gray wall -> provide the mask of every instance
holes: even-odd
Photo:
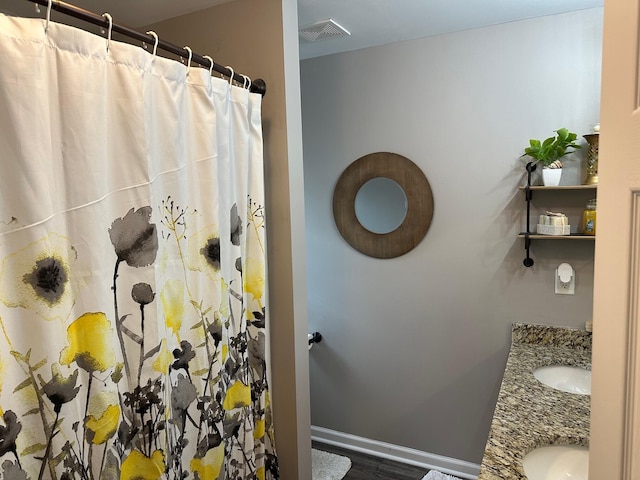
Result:
[[[563,125],[582,135],[599,121],[600,66],[602,35],[602,9],[598,8],[467,31],[301,61],[309,322],[311,331],[321,331],[325,340],[310,351],[312,425],[480,464],[508,350],[512,322],[526,322],[583,328],[592,313],[593,243],[578,241],[539,241],[532,244],[533,268],[523,268],[524,241],[515,237],[525,226],[525,201],[521,190],[524,162],[519,158],[530,138],[544,138]],[[343,169],[360,156],[377,151],[393,151],[412,159],[426,174],[434,193],[435,213],[430,230],[417,248],[401,257],[389,260],[369,258],[352,249],[340,236],[331,217],[332,190]],[[592,193],[537,193],[536,208],[568,212],[575,231],[580,213]],[[553,294],[554,269],[565,260],[575,267],[577,278],[575,296]],[[583,179],[584,151],[567,162],[562,184],[578,184]]]

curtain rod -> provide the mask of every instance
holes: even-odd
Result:
[[[102,16],[59,0],[51,0],[51,8],[62,13],[101,27],[108,29],[110,25],[108,20]],[[155,37],[142,33],[124,25],[113,22],[111,26],[112,31],[113,31],[148,44],[154,45],[156,41]],[[188,58],[190,54],[184,49],[171,43],[158,39],[158,48],[169,52],[184,58]],[[240,84],[245,84],[247,80],[243,76],[227,68],[213,62],[213,70],[228,77],[233,75],[233,79]],[[266,93],[266,83],[261,79],[257,79],[251,82],[250,91],[254,93],[260,93],[263,97]],[[212,62],[200,55],[193,53],[191,57],[191,61],[207,68],[211,68]],[[33,3],[48,7],[50,0],[26,0]]]

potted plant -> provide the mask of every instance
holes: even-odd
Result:
[[[576,144],[577,134],[569,131],[566,127],[555,130],[556,135],[548,138],[543,141],[531,139],[529,146],[525,148],[525,153],[521,156],[529,156],[535,160],[532,164],[532,168],[537,164],[542,164],[542,170],[543,184],[546,186],[555,186],[559,185],[563,166],[559,158],[561,158],[582,146]]]

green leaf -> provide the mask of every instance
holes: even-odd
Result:
[[[197,323],[192,326],[191,329],[192,330],[200,328],[203,326],[203,321],[201,321]]]
[[[16,351],[12,351],[10,352],[12,356],[18,360],[22,361],[28,365],[30,360],[31,350],[32,349],[29,349],[26,355],[24,355]]]
[[[152,357],[157,353],[160,351],[161,347],[162,344],[160,343],[155,347],[144,355],[143,359],[146,360]]]
[[[66,453],[64,450],[50,461],[54,466],[56,466],[62,462],[66,456]]]
[[[30,386],[32,386],[32,383],[31,378],[28,378],[22,382],[17,386],[15,388],[13,391],[13,393],[15,393],[21,390]]]
[[[38,408],[34,408],[23,414],[23,416],[27,416],[31,415],[38,414],[40,413],[40,409]]]
[[[46,445],[39,443],[38,443],[24,449],[20,454],[20,456],[23,456],[32,455],[38,452],[42,451],[46,449]]]
[[[123,325],[120,326],[122,332],[125,334],[132,340],[140,345],[142,345],[142,340],[143,340],[141,336],[137,334],[132,331],[127,327]]]
[[[32,368],[33,371],[37,371],[39,369],[47,363],[47,358],[45,358],[39,362],[34,366]]]
[[[208,368],[203,368],[203,369],[192,372],[190,373],[194,376],[199,376],[204,375],[208,373]]]
[[[545,139],[543,143],[542,142],[542,147],[544,148],[552,145],[555,139],[554,137],[548,137],[550,138]]]
[[[16,351],[11,351],[10,354],[16,358],[16,359],[21,361],[26,362],[26,357],[20,353]]]
[[[556,130],[557,135],[560,141],[565,141],[569,135],[569,133],[568,129],[564,128],[559,128],[561,129]]]

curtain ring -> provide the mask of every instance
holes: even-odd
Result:
[[[155,40],[153,51],[153,53],[152,53],[154,57],[156,56],[159,39],[158,35],[153,31],[147,31],[146,34],[152,36]]]
[[[239,74],[243,77],[243,88],[249,90],[252,84],[252,83],[251,79],[247,76],[243,74]]]
[[[233,78],[235,74],[234,69],[229,66],[226,66],[227,69],[231,71],[231,74],[229,78],[229,85],[232,86],[233,84]]]
[[[106,18],[108,20],[109,26],[107,34],[107,52],[109,52],[111,38],[112,36],[113,21],[112,16],[108,13],[104,13],[102,16]]]
[[[214,65],[214,61],[210,56],[206,55],[205,55],[202,57],[208,60],[209,60],[210,64],[209,72],[209,76],[212,76],[212,73]]]
[[[186,50],[187,50],[189,54],[188,58],[187,69],[186,75],[188,76],[190,71],[191,66],[192,56],[193,55],[192,50],[189,46],[186,46],[182,48]]]
[[[46,19],[45,34],[49,32],[48,31],[50,20],[52,5],[52,0],[48,0],[48,3],[46,15]]]
[[[209,83],[209,89],[211,92],[212,86],[212,73],[214,66],[214,62],[213,60],[210,56],[206,55],[205,55],[202,57],[208,60],[209,60],[210,64],[208,81]]]

